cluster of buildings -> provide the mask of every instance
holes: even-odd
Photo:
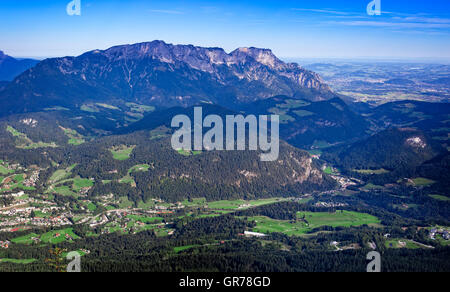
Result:
[[[450,240],[450,235],[449,231],[442,228],[438,229],[436,228],[434,228],[430,230],[430,238],[435,241],[437,233],[438,234],[441,235],[443,239],[448,240]]]
[[[3,218],[0,221],[0,226],[5,227],[17,226],[31,224],[31,225],[48,227],[51,226],[55,226],[72,225],[71,221],[68,218],[72,216],[70,213],[64,212],[65,208],[56,206],[55,203],[33,199],[33,197],[21,200],[16,200],[12,206],[0,210],[0,216]],[[46,215],[46,218],[42,218],[36,215],[37,211],[43,214],[59,214],[56,216]],[[9,195],[16,198],[25,195],[21,192],[19,193]],[[46,207],[34,207],[33,204],[46,205]]]
[[[355,179],[351,179],[343,176],[332,175],[331,177],[338,182],[342,190],[344,190],[348,188],[350,186],[354,186],[358,185],[358,183]]]
[[[55,226],[59,226],[72,225],[72,223],[68,218],[67,214],[63,214],[61,215],[56,217],[42,218],[36,217],[31,219],[30,222],[32,225],[39,226],[51,227]]]
[[[0,248],[8,249],[11,243],[12,242],[6,241],[0,241]]]
[[[37,120],[30,118],[25,118],[27,119],[22,119],[20,122],[23,124],[30,126],[33,128],[35,128],[37,126],[38,122]]]
[[[318,202],[314,205],[317,207],[335,208],[340,207],[345,207],[349,205],[347,203],[343,203],[327,202]]]
[[[94,223],[93,221],[90,225],[91,228],[95,228],[99,226],[103,225],[109,222],[109,220],[107,216],[106,215],[102,215],[99,221],[94,219]]]
[[[93,187],[84,187],[79,191],[79,195],[84,196],[86,196],[88,193],[92,188]]]
[[[254,237],[259,238],[266,237],[266,234],[260,233],[255,232],[245,231],[243,235],[246,237]]]
[[[37,182],[39,179],[39,170],[35,171],[30,175],[30,177],[24,180],[23,185],[27,187],[35,187]]]

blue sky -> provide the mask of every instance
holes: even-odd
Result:
[[[223,47],[227,51],[246,46],[270,48],[280,57],[289,58],[366,58],[450,58],[450,0],[381,0],[382,16],[370,16],[365,12],[370,0],[261,0],[257,1],[239,0],[220,1],[210,0],[165,0],[161,1],[145,0],[81,0],[82,8],[81,16],[67,16],[66,6],[71,0],[0,0],[0,49],[10,55],[20,57],[41,57],[75,55],[94,49],[105,49],[113,45],[142,42],[158,39],[177,44],[188,44]]]

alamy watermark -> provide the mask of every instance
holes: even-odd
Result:
[[[81,14],[81,0],[73,0],[67,4],[66,11],[69,16],[73,16],[75,15],[80,16]]]
[[[70,262],[67,266],[67,272],[69,273],[73,273],[75,272],[80,273],[81,271],[81,256],[79,252],[74,251],[67,254],[66,259],[70,261]]]
[[[255,151],[259,150],[263,152],[260,156],[261,161],[276,161],[279,156],[279,115],[273,115],[270,116],[264,115],[257,117],[254,115],[249,115],[245,117],[242,115],[226,115],[225,123],[220,115],[209,115],[203,118],[203,112],[202,107],[194,107],[194,119],[193,123],[187,115],[178,115],[173,118],[171,123],[171,127],[179,129],[173,134],[171,142],[172,148],[177,151],[181,150],[190,151],[224,151],[242,151],[246,150]],[[210,130],[203,134],[205,128]],[[270,120],[270,130],[267,128]],[[226,139],[224,139],[224,131],[226,134]],[[194,128],[192,132],[192,124]]]
[[[370,2],[367,7],[367,14],[371,16],[375,16],[376,15],[378,16],[382,14],[381,9],[381,0],[374,0]]]
[[[381,272],[381,255],[379,252],[373,251],[368,253],[366,259],[371,261],[369,263],[367,266],[367,272],[372,273],[377,273]]]

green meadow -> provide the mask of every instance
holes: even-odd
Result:
[[[30,139],[29,139],[27,135],[18,131],[12,127],[11,126],[7,126],[7,131],[11,133],[15,138],[16,136],[16,147],[20,149],[25,149],[27,150],[41,148],[55,148],[59,146],[55,143],[53,142],[49,143],[41,142],[43,141],[35,142],[34,142]]]
[[[369,174],[369,175],[373,174],[377,175],[389,173],[391,171],[386,170],[382,168],[380,169],[373,170],[371,169],[363,169],[359,170],[355,169],[354,171],[361,174]]]
[[[79,237],[74,233],[72,228],[65,228],[67,229],[56,230],[45,233],[40,236],[40,240],[44,243],[56,244],[68,241],[71,241],[67,239],[66,239],[65,235],[67,234],[74,239],[78,239]]]
[[[442,201],[446,201],[446,202],[450,201],[450,197],[448,197],[441,195],[428,195],[432,198],[436,200]]]
[[[18,264],[22,264],[27,265],[25,264],[30,264],[36,261],[36,259],[16,259],[2,258],[4,259],[0,259],[0,263],[9,263]]]
[[[175,253],[179,253],[183,251],[198,247],[200,247],[200,245],[187,245],[189,246],[185,246],[175,247],[174,249]]]
[[[84,137],[76,131],[72,129],[68,129],[64,128],[61,127],[67,137],[69,138],[68,143],[68,144],[76,146],[83,144],[85,141]]]
[[[334,213],[320,212],[297,212],[297,220],[292,221],[286,220],[277,220],[262,216],[250,217],[248,219],[256,222],[256,226],[253,231],[268,234],[276,232],[285,234],[291,236],[299,236],[307,233],[316,228],[324,226],[337,227],[353,227],[372,224],[379,224],[381,220],[369,214],[347,211],[338,211]]]
[[[113,155],[113,159],[121,161],[129,159],[131,154],[136,146],[128,146],[122,145],[120,146],[111,148],[110,151]]]
[[[134,166],[128,170],[128,174],[130,174],[134,172],[145,172],[149,170],[150,169],[150,165],[146,164],[140,164],[142,165],[138,165]]]
[[[208,208],[212,209],[225,210],[234,210],[239,208],[244,209],[248,208],[253,207],[270,204],[281,201],[284,199],[276,198],[271,198],[269,199],[264,199],[247,201],[243,200],[228,200],[211,202],[207,202]]]
[[[138,221],[143,223],[150,224],[161,223],[164,219],[160,217],[152,217],[133,215],[128,215],[127,217],[135,221]]]
[[[65,234],[67,234],[74,239],[78,239],[79,237],[74,233],[72,228],[65,228],[67,229],[56,230],[45,233],[41,235],[38,235],[34,233],[12,239],[11,242],[15,243],[16,244],[26,244],[28,245],[33,243],[33,242],[32,238],[36,238],[40,239],[42,243],[56,244],[71,241],[67,239],[66,238]]]
[[[385,246],[388,248],[398,249],[400,248],[413,249],[418,249],[423,247],[409,240],[405,239],[390,239],[385,242]]]
[[[417,178],[413,179],[414,184],[417,186],[429,186],[435,183],[435,181],[425,178]]]
[[[182,150],[177,150],[178,154],[185,156],[194,156],[202,154],[202,151],[198,151]]]

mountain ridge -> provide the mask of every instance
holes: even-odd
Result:
[[[15,113],[37,111],[50,106],[65,106],[75,108],[90,100],[107,101],[112,99],[165,107],[178,106],[187,106],[206,101],[225,106],[247,103],[281,94],[293,96],[305,89],[311,89],[310,99],[315,101],[328,99],[332,94],[331,90],[316,73],[307,70],[294,63],[285,63],[279,59],[269,49],[241,48],[228,54],[221,48],[205,48],[188,45],[173,45],[160,41],[153,41],[139,44],[116,46],[102,51],[96,50],[85,53],[77,57],[69,57],[46,59],[19,76],[14,83],[10,84],[0,93],[1,115]]]
[[[0,82],[7,82],[11,81],[20,74],[37,64],[39,61],[31,59],[17,59],[7,55],[4,52],[0,50]],[[0,84],[0,90],[2,89]]]

